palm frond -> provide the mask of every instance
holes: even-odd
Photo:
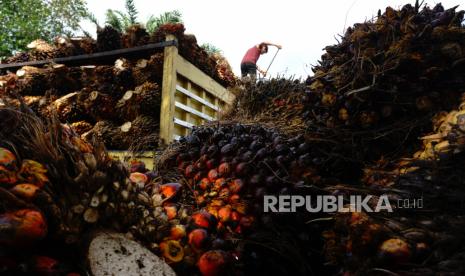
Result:
[[[112,26],[115,29],[121,32],[123,30],[122,21],[120,17],[118,16],[117,11],[114,11],[110,9],[108,9],[106,13],[106,19],[105,23],[108,25]]]
[[[126,0],[126,10],[128,15],[129,25],[132,25],[137,23],[137,18],[138,12],[136,8],[133,0]]]
[[[177,10],[172,10],[174,11],[169,11],[159,15],[159,16],[155,17],[154,15],[150,16],[145,25],[148,32],[151,33],[158,29],[161,25],[169,23],[182,23],[182,16],[181,12]]]
[[[222,54],[222,50],[219,48],[209,43],[205,43],[200,46],[200,47],[204,49],[209,55],[218,54]]]

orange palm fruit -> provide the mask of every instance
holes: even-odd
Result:
[[[226,180],[223,178],[219,178],[215,180],[213,185],[213,189],[217,191],[218,191],[222,188],[226,186],[227,184]]]
[[[2,166],[9,170],[11,170],[13,171],[17,169],[17,160],[14,154],[10,151],[4,148],[0,147],[0,166]]]
[[[216,276],[221,275],[227,272],[229,267],[231,263],[231,259],[230,255],[226,252],[222,250],[212,250],[204,253],[200,258],[197,265],[199,269],[203,276]]]
[[[23,209],[4,213],[0,215],[0,244],[17,245],[27,245],[33,242],[44,238],[47,233],[47,225],[44,217],[41,212],[30,209]]]
[[[184,225],[178,224],[171,227],[170,232],[170,238],[173,240],[179,240],[185,237],[186,235],[186,228]]]
[[[136,183],[140,183],[147,184],[148,180],[148,178],[145,174],[138,172],[134,172],[130,174],[129,178],[131,182]]]
[[[208,188],[212,185],[211,184],[208,178],[204,178],[200,181],[199,185],[200,189],[205,190],[210,189]]]
[[[179,242],[180,241],[172,240],[168,240],[160,243],[160,249],[162,253],[162,255],[165,259],[167,263],[176,263],[182,261],[184,257],[184,252],[183,248]]]
[[[208,177],[211,182],[215,182],[217,179],[219,175],[217,170],[215,169],[213,169],[208,172]]]
[[[240,179],[235,179],[230,182],[229,183],[228,185],[231,192],[231,193],[236,194],[237,194],[241,191],[244,186],[244,182]]]
[[[200,211],[198,212],[193,214],[192,216],[193,224],[198,227],[209,229],[210,229],[216,225],[216,220],[214,216],[209,213],[205,211]]]
[[[36,195],[38,190],[40,188],[32,184],[28,184],[26,183],[24,184],[20,184],[16,185],[11,189],[10,190],[12,193],[22,198],[29,200],[33,199]]]
[[[176,218],[177,214],[177,208],[175,204],[173,203],[165,203],[164,205],[164,209],[168,218],[168,220],[172,220],[172,219]]]
[[[205,249],[209,241],[208,238],[208,232],[204,229],[198,228],[191,231],[188,236],[188,241],[192,248],[196,250],[200,250]]]
[[[166,198],[164,199],[169,199],[175,196],[180,190],[182,186],[180,183],[168,183],[160,186],[160,188],[161,194]]]
[[[231,218],[232,210],[230,206],[223,206],[225,207],[221,207],[218,211],[218,218],[222,223],[227,222],[232,219]]]
[[[389,262],[398,263],[398,264],[407,262],[411,256],[411,251],[408,243],[401,239],[397,238],[392,238],[387,240],[382,243],[379,249],[379,254],[381,258]]]

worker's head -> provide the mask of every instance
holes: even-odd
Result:
[[[261,52],[261,54],[264,54],[268,52],[268,48],[267,44],[264,43],[260,43],[262,44],[259,44],[259,48]]]

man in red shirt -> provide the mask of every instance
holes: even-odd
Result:
[[[241,74],[243,78],[249,75],[254,81],[256,77],[256,72],[257,70],[264,75],[268,73],[263,70],[259,68],[256,64],[260,56],[260,55],[264,54],[268,52],[268,46],[274,46],[281,50],[282,46],[280,45],[268,42],[263,42],[256,45],[249,49],[244,56],[241,62]]]

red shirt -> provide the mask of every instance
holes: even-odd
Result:
[[[260,56],[261,52],[259,48],[255,46],[254,46],[248,50],[244,56],[241,63],[251,63],[256,64],[256,63]]]

